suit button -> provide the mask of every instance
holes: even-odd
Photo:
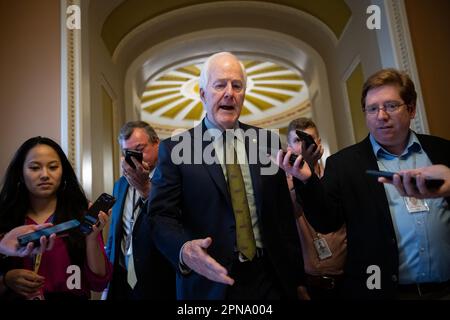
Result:
[[[397,282],[398,280],[397,276],[395,274],[391,276],[391,278],[393,282]]]
[[[392,238],[392,243],[395,244],[396,244],[396,239],[394,238]]]

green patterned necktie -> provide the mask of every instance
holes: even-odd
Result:
[[[235,217],[236,225],[237,248],[239,252],[243,254],[247,259],[251,260],[254,258],[256,251],[256,246],[251,219],[244,182],[240,166],[237,160],[237,155],[232,145],[228,145],[228,141],[225,145],[225,155],[229,152],[234,153],[234,159],[232,163],[228,163],[226,155],[225,160],[228,182],[232,205]],[[230,138],[229,140],[234,140]]]

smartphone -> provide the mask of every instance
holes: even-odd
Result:
[[[125,161],[134,169],[136,169],[136,167],[134,163],[131,158],[132,157],[134,157],[138,162],[142,163],[143,159],[143,153],[139,151],[131,150],[125,150]]]
[[[17,238],[20,246],[26,246],[30,242],[34,243],[35,247],[40,246],[40,238],[43,236],[49,237],[50,235],[54,233],[57,235],[76,228],[80,225],[79,221],[75,219],[53,226],[38,230],[34,232],[21,236]]]
[[[298,137],[301,141],[305,141],[305,148],[307,149],[312,145],[314,146],[313,149],[314,152],[317,148],[317,145],[314,140],[312,136],[300,130],[296,130],[296,133]]]
[[[93,204],[87,211],[81,222],[80,226],[80,230],[83,234],[87,235],[92,232],[92,226],[98,224],[98,215],[100,211],[107,213],[109,209],[113,206],[116,200],[114,197],[106,193],[102,193]]]
[[[289,158],[288,162],[293,166],[298,156],[297,154],[291,153],[290,157]],[[301,169],[304,163],[304,159],[302,159],[300,163],[300,166],[299,166]],[[284,158],[287,152],[285,151],[283,151],[283,158]]]
[[[366,173],[373,176],[378,177],[384,177],[390,180],[392,180],[395,173],[395,172],[382,171],[372,170],[366,170]],[[444,184],[444,180],[442,179],[425,179],[425,184],[428,189],[437,189]],[[416,185],[416,181],[414,177],[413,178],[412,176],[411,181],[413,185]],[[400,177],[402,178],[401,174]]]

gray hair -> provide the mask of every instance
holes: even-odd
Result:
[[[130,121],[126,123],[125,123],[120,130],[118,138],[118,141],[121,148],[122,148],[122,142],[128,140],[136,128],[140,128],[144,129],[147,134],[149,138],[149,142],[154,143],[158,142],[159,138],[157,134],[153,128],[147,123],[143,121]]]
[[[246,87],[247,81],[247,76],[245,68],[241,61],[234,55],[232,53],[228,52],[220,52],[210,56],[204,63],[202,67],[199,79],[199,88],[204,89],[206,88],[208,81],[211,62],[217,58],[223,56],[230,56],[236,59],[241,67],[242,72],[243,76],[244,88]]]

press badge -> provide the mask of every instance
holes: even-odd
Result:
[[[332,256],[332,253],[325,239],[320,237],[315,239],[314,239],[313,243],[314,243],[315,248],[318,255],[319,260],[323,260],[328,258]]]
[[[429,211],[429,208],[426,202],[422,199],[418,199],[414,197],[404,197],[404,199],[407,209],[409,213],[413,213],[420,212]]]

